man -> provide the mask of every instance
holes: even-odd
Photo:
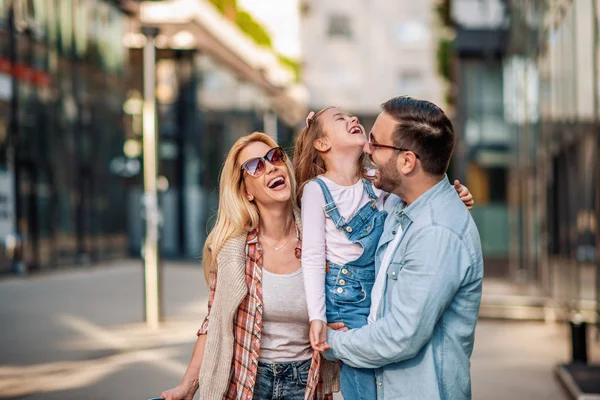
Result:
[[[377,278],[373,292],[370,324],[357,330],[328,332],[328,342],[332,349],[325,353],[327,358],[340,360],[353,367],[374,368],[379,399],[433,400],[438,399],[471,399],[470,362],[482,290],[483,264],[479,234],[469,212],[448,180],[446,173],[455,142],[455,136],[451,122],[440,108],[429,102],[406,97],[399,97],[382,104],[383,111],[376,120],[365,149],[378,169],[373,181],[376,187],[397,195],[403,200],[391,205],[376,255]]]

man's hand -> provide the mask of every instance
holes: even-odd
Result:
[[[332,346],[326,341],[327,337],[327,333],[329,330],[344,331],[348,331],[348,329],[344,323],[342,322],[335,322],[327,325],[325,331],[325,340],[322,346],[320,346],[317,350],[322,352],[328,350],[332,349]]]
[[[457,192],[458,193],[460,198],[469,210],[471,210],[475,202],[474,201],[473,196],[467,187],[461,184],[459,180],[455,180],[454,183],[454,187]]]

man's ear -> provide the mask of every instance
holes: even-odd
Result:
[[[411,151],[402,152],[401,156],[398,156],[397,163],[397,167],[400,172],[404,175],[408,175],[415,171],[416,167],[417,161],[416,155]]]
[[[330,143],[326,137],[317,139],[313,142],[313,146],[317,151],[322,152],[327,152],[331,147]]]

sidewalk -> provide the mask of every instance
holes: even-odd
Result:
[[[141,261],[123,261],[106,266],[56,272],[49,275],[0,280],[0,323],[3,327],[0,339],[0,398],[12,398],[50,400],[83,399],[89,400],[140,399],[156,396],[163,390],[177,384],[184,372],[195,341],[195,333],[206,311],[207,292],[199,264],[167,263],[164,269],[164,304],[166,322],[159,331],[148,331],[143,324],[143,285]],[[475,349],[472,359],[473,398],[489,400],[502,399],[566,399],[562,390],[554,378],[552,369],[557,363],[568,361],[569,347],[567,327],[533,322],[513,322],[482,320],[478,325]],[[600,361],[600,354],[596,352],[589,355],[592,361]]]

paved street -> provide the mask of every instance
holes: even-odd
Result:
[[[0,322],[2,329],[0,340],[0,398],[11,398],[49,400],[84,399],[113,399],[142,400],[160,394],[161,390],[175,385],[183,374],[193,346],[196,331],[206,310],[207,293],[200,268],[190,264],[167,264],[164,274],[164,284],[166,324],[157,332],[148,331],[142,323],[143,293],[141,264],[136,261],[126,261],[100,268],[66,270],[27,278],[10,278],[0,281]],[[539,323],[484,321],[478,325],[476,346],[472,361],[474,399],[565,399],[551,371],[553,365],[569,357],[566,327]],[[598,362],[600,354],[594,353]]]

